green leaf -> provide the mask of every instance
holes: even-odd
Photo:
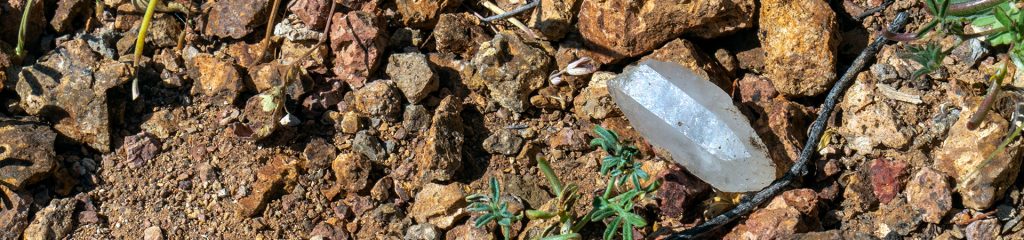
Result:
[[[475,222],[474,225],[479,228],[485,225],[490,221],[496,217],[494,214],[489,214],[491,213],[480,216]]]
[[[622,216],[625,220],[627,222],[632,225],[642,227],[647,225],[646,221],[640,216],[636,214],[629,212],[624,212],[619,216]]]
[[[1013,22],[1010,19],[1006,12],[1001,8],[995,8],[994,15],[997,20],[1004,26],[1013,26]]]
[[[610,222],[605,231],[603,236],[605,240],[611,240],[617,230],[621,224],[621,219],[619,218],[615,218]]]
[[[549,212],[540,210],[536,210],[530,209],[531,210],[526,210],[525,214],[527,218],[532,220],[539,219],[549,219],[556,216],[556,214],[554,213]]]
[[[578,233],[570,233],[566,234],[563,234],[552,236],[545,237],[540,240],[566,240],[581,239],[581,235]]]
[[[495,177],[491,177],[490,182],[491,191],[492,193],[492,197],[493,201],[498,201],[500,198],[500,190],[498,182]]]
[[[622,230],[622,239],[625,240],[632,240],[633,238],[632,233],[633,228],[632,224],[627,221],[626,221],[621,228]]]
[[[506,226],[508,226],[512,224],[512,219],[510,218],[502,218],[497,221],[499,225]]]

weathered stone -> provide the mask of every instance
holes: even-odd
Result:
[[[387,75],[393,80],[409,102],[414,104],[418,103],[430,93],[438,89],[439,83],[438,78],[431,68],[427,60],[426,55],[419,53],[404,53],[391,55],[386,70]]]
[[[530,17],[529,26],[535,26],[545,38],[552,40],[558,40],[565,36],[572,26],[575,15],[579,12],[578,3],[583,2],[580,0],[540,0],[539,7],[539,17]]]
[[[410,104],[405,107],[403,119],[403,126],[407,131],[418,132],[426,131],[429,126],[431,122],[431,114],[421,105],[414,105]]]
[[[525,42],[516,35],[501,33],[492,40],[481,45],[477,54],[473,57],[472,64],[477,67],[472,82],[479,82],[484,84],[490,92],[490,96],[501,106],[515,112],[524,112],[528,106],[528,98],[531,93],[544,86],[553,61],[543,49]],[[470,88],[479,87],[474,84],[467,84]]]
[[[150,27],[147,31],[147,35],[145,39],[145,49],[171,48],[176,46],[178,37],[183,28],[179,20],[171,15],[159,15],[152,18]],[[122,55],[129,55],[133,54],[134,48],[136,43],[138,30],[141,28],[141,21],[137,21],[128,32],[130,33],[122,36],[116,44],[118,52]]]
[[[755,129],[762,138],[766,146],[770,149],[776,149],[776,151],[770,151],[769,154],[772,158],[788,164],[795,162],[799,155],[807,138],[806,130],[814,116],[814,111],[800,104],[781,98],[772,99],[756,104],[755,103],[758,115],[763,117],[756,119],[752,119],[752,123],[755,127]]]
[[[773,82],[776,89],[785,96],[795,97],[816,96],[828,90],[836,78],[835,69],[839,39],[836,16],[827,2],[812,0],[770,0],[761,2],[759,21],[759,38],[766,53],[765,60],[766,76]]]
[[[568,127],[564,127],[546,138],[549,146],[556,149],[574,151],[582,151],[589,148],[586,132]]]
[[[656,179],[662,179],[662,184],[657,192],[658,208],[663,215],[672,218],[679,218],[685,215],[688,208],[692,208],[698,204],[700,200],[706,196],[711,190],[710,185],[701,181],[695,177],[679,168],[673,164],[664,171],[660,173],[655,173]]]
[[[861,154],[868,154],[875,150],[877,145],[882,145],[886,147],[896,149],[903,147],[911,141],[897,124],[897,119],[891,106],[880,100],[875,85],[861,79],[867,75],[863,73],[858,76],[858,80],[849,89],[839,105],[843,109],[842,124],[838,131],[847,141],[850,148]]]
[[[164,240],[163,236],[162,231],[159,226],[152,226],[147,228],[146,228],[143,233],[143,239],[146,240]]]
[[[206,35],[216,36],[222,38],[241,39],[253,31],[255,27],[266,24],[268,15],[270,9],[270,0],[225,0],[213,2],[208,14],[205,29]]]
[[[742,79],[738,81],[738,90],[741,101],[745,103],[754,102],[768,101],[776,97],[778,93],[770,81],[762,76],[750,74],[745,74]]]
[[[460,183],[453,183],[446,185],[441,185],[433,183],[427,183],[415,196],[415,201],[410,209],[409,214],[419,223],[428,223],[433,224],[442,229],[449,229],[458,220],[466,216],[465,208],[468,204],[464,198],[467,194],[464,191],[464,185]]]
[[[573,110],[576,115],[591,120],[600,120],[608,117],[621,116],[621,110],[620,112],[609,94],[607,86],[607,81],[617,76],[609,72],[596,72],[592,74],[589,82],[585,88],[580,91],[573,101],[574,106]]]
[[[383,23],[372,13],[361,11],[351,11],[346,14],[334,13],[330,38],[330,48],[335,54],[333,72],[354,88],[361,88],[371,73],[375,72],[387,45],[388,39]]]
[[[288,40],[287,42],[292,42],[292,49],[295,49],[294,45],[296,41],[307,41],[316,42],[324,35],[316,30],[315,30],[305,24],[294,15],[289,15],[288,17],[282,20],[274,26],[273,35],[276,36],[282,37]],[[281,54],[284,56],[293,55],[291,54]],[[302,51],[297,54],[301,54],[307,51]],[[282,46],[282,53],[284,49]]]
[[[289,10],[297,16],[308,26],[317,29],[322,29],[326,23],[330,13],[331,4],[331,0],[299,0],[290,4]]]
[[[462,2],[462,0],[430,0],[426,1],[422,0],[396,0],[395,3],[399,14],[402,18],[402,23],[406,26],[418,28],[432,28],[437,21],[440,14],[444,11],[458,7]]]
[[[356,135],[352,141],[352,150],[363,155],[372,161],[379,164],[383,164],[386,157],[386,153],[384,150],[380,140],[377,137],[369,135],[366,131],[359,131]]]
[[[171,110],[165,110],[167,109],[157,111],[147,116],[141,127],[144,132],[151,133],[159,139],[165,139],[169,137],[177,131],[179,121],[178,120]]]
[[[239,93],[245,90],[245,85],[241,75],[237,66],[230,61],[217,58],[209,54],[200,54],[192,59],[192,65],[189,69],[189,73],[196,81],[192,90],[193,93],[201,93],[209,97],[217,97],[229,103],[235,101]]]
[[[483,148],[488,152],[494,154],[513,155],[518,154],[520,149],[524,143],[524,139],[509,129],[502,129],[494,133],[483,141]]]
[[[249,195],[238,200],[238,206],[237,210],[239,214],[245,217],[251,217],[262,214],[268,202],[278,193],[289,185],[293,185],[298,173],[294,163],[287,162],[287,157],[279,155],[274,157],[269,161],[257,173],[257,182],[253,184],[252,191]]]
[[[445,235],[445,240],[473,239],[482,240],[494,240],[496,239],[492,233],[482,228],[478,228],[473,225],[471,221],[466,223],[455,227],[447,231]]]
[[[79,20],[81,16],[88,16],[93,8],[89,8],[90,4],[95,2],[84,0],[62,0],[57,2],[57,8],[53,18],[49,21],[54,30],[60,33],[65,33],[72,29],[72,21]],[[78,23],[82,24],[86,21],[81,21]],[[14,27],[18,25],[10,25]]]
[[[920,215],[923,221],[935,224],[939,224],[944,216],[952,209],[952,199],[950,186],[944,175],[929,168],[925,167],[920,170],[907,184],[906,191],[907,201]]]
[[[334,159],[336,159],[337,153],[335,147],[327,142],[327,140],[321,137],[314,137],[306,146],[303,151],[303,156],[310,165],[317,169],[329,167]]]
[[[670,40],[676,38],[685,33],[696,35],[705,38],[712,38],[732,33],[738,30],[754,26],[753,17],[756,10],[754,1],[746,0],[708,0],[684,2],[664,0],[637,1],[617,0],[583,1],[579,16],[578,27],[585,43],[597,54],[594,59],[601,63],[608,64],[627,57],[635,57],[655,49]]]
[[[5,199],[5,205],[0,206],[0,238],[5,239],[18,239],[29,224],[29,208],[32,202],[32,198],[26,193],[20,193],[0,184],[0,198]]]
[[[339,193],[343,192],[355,193],[363,191],[368,187],[370,183],[368,179],[372,168],[372,164],[366,156],[356,153],[344,153],[337,156],[332,163],[332,168],[336,180],[335,184],[332,188],[325,191],[325,195],[330,199],[334,198]]]
[[[51,54],[43,57],[34,65],[22,68],[18,75],[17,81],[13,87],[21,98],[20,107],[29,114],[39,116],[55,123],[54,129],[71,139],[88,145],[104,153],[110,151],[110,124],[120,122],[119,118],[110,118],[123,110],[119,103],[113,103],[107,99],[107,93],[131,80],[129,64],[108,60],[97,62],[99,56],[89,48],[87,42],[81,38],[62,43],[62,54]]]
[[[155,158],[161,149],[161,145],[158,139],[157,139],[152,135],[145,132],[141,132],[138,134],[125,137],[123,146],[125,154],[125,159],[135,168],[141,167],[146,162]]]
[[[882,159],[874,159],[869,164],[869,170],[871,183],[873,190],[873,192],[881,204],[886,204],[894,198],[902,189],[902,184],[906,174],[907,164],[897,160],[893,161]]]
[[[821,227],[817,219],[818,200],[815,191],[808,189],[798,189],[787,191],[776,197],[764,208],[755,211],[745,220],[724,237],[724,239],[781,239],[790,238],[794,234],[816,230]]]
[[[437,227],[431,224],[427,223],[425,224],[421,223],[410,227],[406,230],[406,234],[404,235],[403,240],[439,240],[441,235]]]
[[[463,120],[460,115],[462,108],[461,102],[453,96],[449,96],[443,99],[433,115],[431,127],[425,133],[425,140],[417,146],[415,157],[419,171],[420,181],[447,181],[453,179],[456,173],[462,166],[462,146],[465,140]]]
[[[370,83],[363,87],[353,92],[355,109],[361,113],[370,116],[381,117],[389,121],[396,121],[402,109],[401,104],[401,100],[399,91],[395,89],[393,80],[379,80]]]
[[[681,38],[669,42],[652,53],[646,56],[639,61],[654,60],[676,63],[692,71],[698,76],[704,79],[707,79],[718,86],[723,89],[729,89],[733,86],[731,80],[726,71],[713,57],[709,56],[691,42]]]
[[[272,90],[259,94],[248,99],[242,114],[240,118],[240,122],[232,125],[232,131],[237,137],[246,138],[256,141],[264,139],[274,133],[280,126],[280,119],[285,116],[285,111],[283,110],[284,98],[281,88],[274,88]]]
[[[355,112],[350,111],[345,113],[341,121],[341,132],[348,134],[354,134],[358,132],[361,128],[362,122],[362,118]]]
[[[19,189],[25,186],[39,181],[49,176],[58,164],[55,159],[54,144],[57,134],[44,125],[28,121],[0,118],[0,162],[5,162],[0,167],[0,181],[5,185]]]
[[[998,114],[990,113],[975,130],[970,130],[966,126],[971,117],[960,117],[950,129],[947,137],[933,154],[935,156],[934,165],[935,169],[945,173],[955,179],[956,187],[962,198],[964,207],[981,210],[988,208],[1003,196],[1005,191],[1010,187],[1017,177],[1022,160],[1018,157],[1020,147],[1014,146],[1008,147],[1002,151],[996,153],[996,149],[1006,135],[1006,129],[1009,129],[1009,123]],[[960,116],[973,116],[980,102],[979,96],[968,100],[973,105],[961,111]],[[989,158],[994,152],[996,155]]]
[[[985,219],[971,222],[964,230],[964,234],[967,240],[991,240],[1002,239],[999,237],[1000,231],[1000,225],[998,219]]]
[[[840,176],[841,183],[845,187],[842,195],[844,199],[841,204],[845,210],[845,214],[852,216],[865,212],[877,205],[878,201],[874,194],[869,180],[864,173],[859,171],[857,172],[849,172],[845,175]]]
[[[67,198],[63,199],[53,199],[48,206],[37,212],[31,224],[24,230],[24,239],[63,239],[71,233],[73,229],[73,215],[75,208],[75,204],[77,201],[73,198]]]
[[[478,46],[490,39],[490,37],[479,24],[478,18],[468,13],[447,13],[441,15],[435,28],[433,33],[436,43],[437,52],[457,54],[468,60],[475,54]]]
[[[868,216],[875,220],[869,223],[874,231],[874,236],[878,238],[883,238],[894,235],[901,236],[905,236],[909,234],[917,228],[922,220],[919,216],[919,213],[902,198],[897,198],[887,204],[882,204],[878,210],[873,212]]]

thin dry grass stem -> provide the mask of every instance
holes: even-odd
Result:
[[[517,19],[513,18],[510,18],[509,21],[514,25],[521,30],[525,32],[533,39],[540,38],[532,31],[523,23]],[[500,15],[502,14],[506,14],[506,11],[502,9],[492,2],[488,0],[489,1],[482,1],[481,3],[484,7],[493,12]],[[539,0],[535,1],[539,3]]]

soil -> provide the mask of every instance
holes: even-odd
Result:
[[[764,141],[776,163],[792,164],[807,138],[807,129],[833,82],[869,42],[903,10],[912,14],[908,29],[918,29],[931,18],[920,1],[900,1],[858,20],[860,14],[884,3],[874,0],[839,1],[827,4],[740,0],[706,1],[542,0],[538,8],[513,17],[528,27],[527,32],[507,20],[481,21],[495,12],[475,1],[334,0],[284,0],[275,14],[270,0],[161,0],[138,67],[133,66],[134,45],[144,10],[125,0],[36,0],[29,15],[27,54],[19,58],[14,51],[25,0],[0,0],[0,140],[0,239],[204,239],[501,239],[497,225],[472,226],[481,213],[467,211],[466,195],[489,192],[488,180],[496,178],[512,211],[545,207],[555,196],[536,163],[536,155],[546,157],[562,182],[578,185],[581,196],[572,210],[580,216],[591,210],[593,197],[605,190],[606,178],[599,174],[604,151],[589,144],[596,126],[608,127],[641,151],[637,161],[662,187],[637,199],[635,209],[649,224],[634,231],[637,239],[666,237],[670,232],[691,228],[736,205],[750,193],[721,193],[677,165],[666,151],[645,141],[610,98],[606,81],[641,61],[651,59],[678,63],[728,92]],[[1006,47],[956,47],[938,72],[911,80],[910,75],[919,65],[901,57],[909,42],[885,45],[841,99],[809,174],[748,216],[706,234],[708,238],[747,239],[839,238],[990,239],[1023,237],[1019,143],[1012,143],[990,163],[981,163],[1006,135],[1021,82],[1006,83],[1005,95],[976,130],[965,127],[988,87],[987,76]],[[550,74],[585,56],[593,60],[597,71],[550,80]],[[601,239],[606,222],[595,221],[582,228],[583,239]],[[513,233],[524,240],[537,224],[525,219],[513,223]],[[527,1],[497,0],[495,5],[508,11]],[[268,19],[277,15],[269,41],[263,40]],[[138,79],[141,98],[131,99],[132,81]],[[949,47],[953,38],[929,39]],[[796,12],[819,11],[803,20]]]

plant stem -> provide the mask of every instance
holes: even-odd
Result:
[[[556,195],[561,196],[562,192],[562,183],[555,174],[552,169],[550,165],[543,156],[539,154],[536,158],[538,165],[538,167],[545,176],[550,183],[552,190]]]
[[[270,39],[273,34],[273,31],[279,6],[281,0],[274,0],[272,8],[267,25],[265,35],[261,43],[261,47],[262,49],[256,59],[253,63],[254,65],[258,63],[262,62],[265,55],[269,50],[269,45]],[[330,21],[330,15],[327,20]]]
[[[27,0],[26,4],[23,8],[23,13],[19,28],[18,37],[18,42],[15,49],[15,54],[19,59],[24,57],[25,53],[24,42],[25,42],[24,38],[26,33],[27,24],[29,15],[31,11],[31,8],[34,3],[34,0]]]
[[[493,16],[481,19],[481,21],[485,22],[489,22],[493,21],[507,18],[521,13],[538,6],[541,0],[535,0],[532,2],[527,4],[513,10]]]
[[[1003,67],[997,71],[998,72],[989,78],[992,82],[983,101],[971,118],[967,124],[967,128],[970,130],[976,129],[985,118],[987,113],[995,101],[999,93],[1003,78],[1005,77],[1006,67],[1004,62]]]
[[[152,19],[158,0],[149,0],[144,16],[142,20],[142,24],[139,30],[136,42],[134,56],[134,61],[133,65],[136,70],[136,76],[133,80],[132,85],[132,99],[134,100],[139,97],[139,92],[138,83],[139,79],[138,72],[138,68],[143,52],[146,35],[151,24]]]
[[[949,5],[946,11],[946,15],[957,16],[963,16],[972,15],[984,11],[991,9],[993,7],[1006,2],[1006,0],[977,0],[973,1],[970,1],[952,4]],[[949,1],[953,0],[946,0]]]
[[[880,37],[861,52],[844,74],[831,89],[810,129],[807,140],[798,159],[785,175],[734,208],[722,214],[717,216],[698,226],[679,233],[672,234],[668,239],[690,239],[717,228],[730,222],[734,219],[752,212],[755,208],[779,193],[795,179],[806,174],[806,166],[815,150],[825,128],[826,124],[842,94],[852,83],[867,61],[875,55],[886,41],[885,37]],[[900,12],[889,27],[889,31],[896,31],[905,25],[910,15],[905,12]]]

